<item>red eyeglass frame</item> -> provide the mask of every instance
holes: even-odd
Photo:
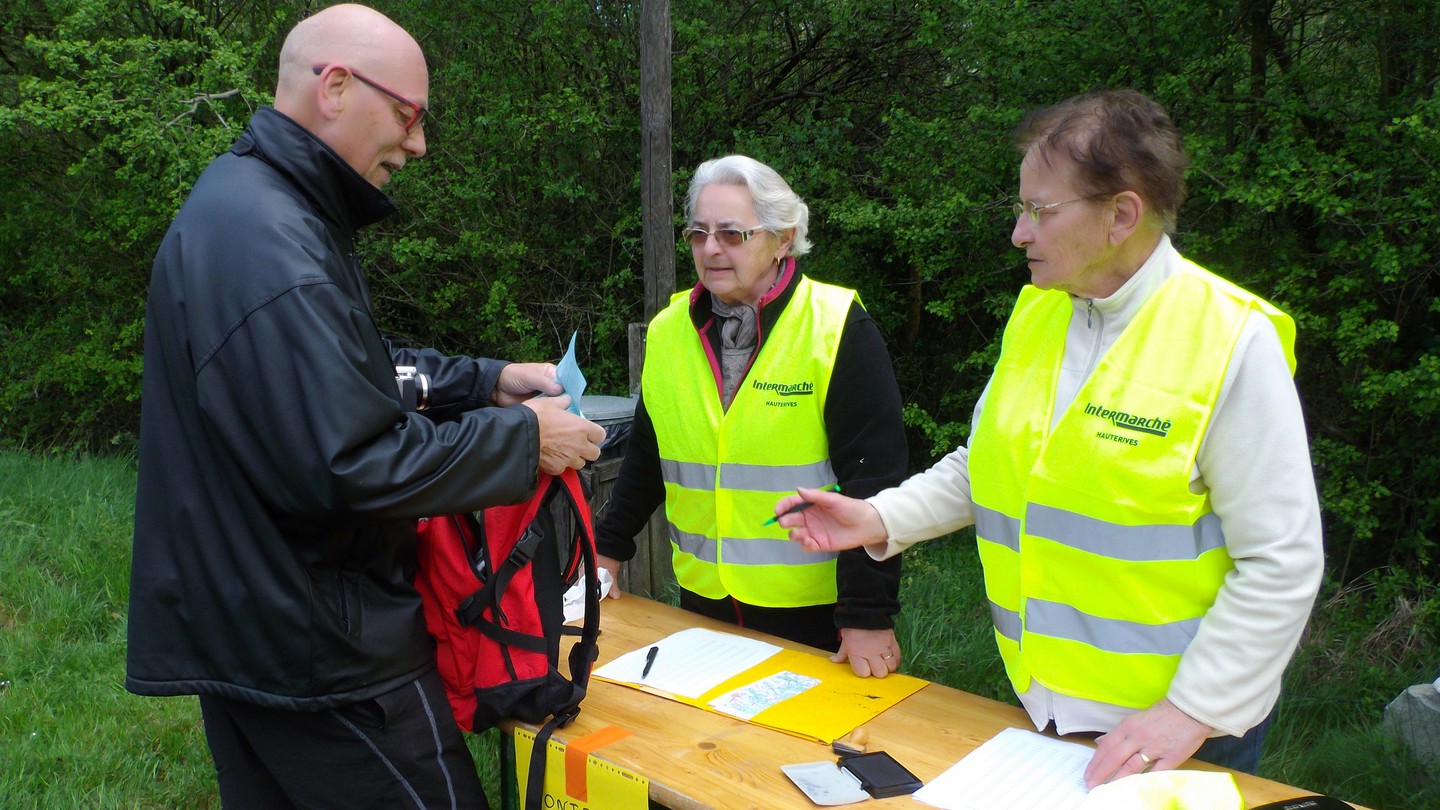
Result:
[[[429,113],[428,108],[411,100],[368,77],[356,70],[342,65],[334,65],[344,68],[348,73],[366,84],[408,107],[412,110],[412,114],[403,127],[410,133],[416,125],[423,127],[423,120]],[[311,66],[314,75],[319,76],[332,65],[328,64]]]

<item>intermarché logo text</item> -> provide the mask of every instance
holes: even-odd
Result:
[[[752,387],[760,391],[774,392],[782,396],[799,396],[812,395],[814,391],[814,384],[808,381],[793,383],[779,383],[757,380],[752,381]]]
[[[1158,417],[1142,417],[1100,406],[1087,402],[1084,411],[1087,415],[1096,416],[1109,421],[1116,428],[1142,432],[1162,437],[1166,436],[1172,425],[1171,420]]]

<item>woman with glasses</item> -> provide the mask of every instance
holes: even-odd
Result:
[[[1003,335],[1000,357],[975,413],[970,441],[926,471],[866,501],[808,490],[778,501],[777,514],[808,500],[816,507],[779,519],[805,547],[829,551],[865,545],[878,559],[974,523],[997,642],[1012,684],[1037,728],[1102,735],[1085,775],[1089,787],[1140,771],[1177,768],[1190,757],[1254,773],[1285,669],[1304,628],[1322,573],[1320,518],[1301,406],[1293,384],[1295,323],[1278,308],[1182,257],[1169,240],[1184,193],[1185,154],[1167,111],[1136,92],[1102,90],[1033,113],[1016,131],[1021,160],[1012,242],[1025,252],[1032,282],[1022,290]]]
[[[686,204],[685,242],[689,244],[699,282],[656,316],[649,327],[641,393],[624,462],[596,536],[601,563],[613,573],[635,553],[634,538],[663,504],[683,608],[830,651],[861,676],[883,677],[897,669],[901,657],[891,618],[898,612],[899,560],[876,561],[860,550],[812,556],[790,542],[770,515],[776,498],[800,488],[835,487],[863,498],[897,483],[905,476],[907,457],[898,388],[884,340],[854,291],[816,281],[802,274],[796,260],[808,252],[808,207],[773,169],[746,156],[733,155],[702,163],[692,179]]]

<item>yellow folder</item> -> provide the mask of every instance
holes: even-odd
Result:
[[[856,677],[848,663],[832,663],[827,658],[807,653],[784,649],[695,698],[684,697],[632,682],[597,677],[711,711],[710,701],[730,691],[786,671],[820,680],[819,684],[765,709],[747,721],[828,744],[844,736],[926,685],[924,680],[896,673],[881,679]]]

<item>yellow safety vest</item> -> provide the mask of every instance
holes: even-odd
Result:
[[[1056,387],[1073,305],[1067,293],[1025,287],[1008,322],[987,398],[970,447],[969,466],[978,542],[997,642],[1013,687],[1023,693],[1034,680],[1061,694],[1135,708],[1148,707],[1164,697],[1181,657],[1234,564],[1207,494],[1193,494],[1188,484],[1234,350],[1250,311],[1259,311],[1273,322],[1294,374],[1294,323],[1286,314],[1259,298],[1187,261],[1161,285],[1107,352],[1052,430]]]
[[[726,411],[720,399],[717,368],[691,322],[687,293],[680,293],[650,324],[642,381],[646,409],[654,424],[666,494],[666,511],[674,571],[681,587],[711,599],[733,596],[743,602],[766,607],[796,607],[833,603],[837,600],[835,554],[807,554],[776,524],[764,525],[778,499],[800,487],[821,487],[836,483],[824,421],[824,408],[839,342],[855,292],[802,278]]]

